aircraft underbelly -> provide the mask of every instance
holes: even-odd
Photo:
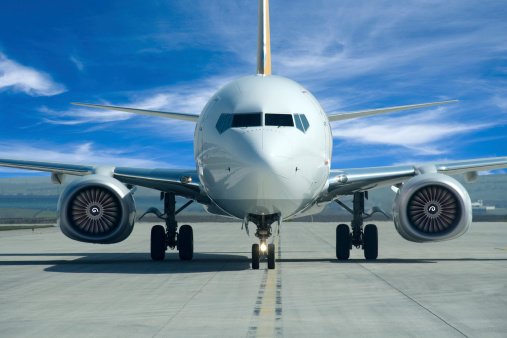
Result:
[[[280,213],[287,216],[294,214],[307,204],[312,200],[311,184],[307,184],[308,180],[302,180],[294,178],[288,179],[282,176],[271,173],[264,176],[260,173],[253,173],[245,168],[239,169],[231,175],[229,183],[236,182],[227,189],[215,189],[210,194],[212,198],[222,209],[235,216],[240,218],[244,217],[245,213],[254,214],[269,214]]]

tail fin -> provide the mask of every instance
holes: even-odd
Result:
[[[271,75],[271,61],[270,38],[269,13],[269,0],[259,0],[258,32],[257,57],[257,75]]]

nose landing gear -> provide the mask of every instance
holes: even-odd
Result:
[[[272,230],[271,225],[277,218],[280,224],[280,215],[249,215],[249,220],[252,220],[257,226],[257,230],[255,234],[260,240],[260,244],[252,244],[252,269],[259,269],[260,264],[260,260],[263,256],[267,258],[268,269],[275,269],[275,244],[266,244],[267,239],[272,235]]]
[[[275,244],[268,244],[266,247],[265,243],[261,243],[261,245],[257,244],[252,244],[252,269],[259,269],[260,263],[260,257],[267,257],[268,269],[275,269]],[[260,249],[263,245],[265,247],[264,251]]]

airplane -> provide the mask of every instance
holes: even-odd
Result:
[[[327,204],[336,202],[352,214],[351,225],[339,224],[336,228],[336,257],[340,260],[348,260],[352,248],[362,249],[366,260],[376,259],[378,255],[378,230],[375,224],[363,224],[373,212],[384,212],[376,206],[368,214],[364,206],[369,190],[391,185],[396,194],[393,206],[394,227],[404,239],[420,243],[454,239],[464,234],[472,221],[471,201],[466,189],[450,175],[463,174],[466,182],[477,182],[479,171],[507,168],[507,157],[365,168],[331,169],[333,143],[331,122],[456,102],[450,101],[327,114],[314,96],[303,86],[289,79],[271,74],[271,60],[269,14],[269,0],[259,0],[256,74],[236,79],[217,91],[209,100],[199,115],[79,103],[72,104],[90,107],[163,117],[195,123],[194,144],[195,170],[130,167],[0,158],[0,166],[50,172],[52,183],[63,184],[66,175],[81,176],[66,187],[58,201],[58,225],[67,237],[81,242],[107,244],[122,242],[130,235],[134,227],[136,208],[133,196],[137,186],[159,190],[164,201],[163,213],[153,207],[148,210],[165,221],[165,225],[154,225],[151,230],[150,251],[152,260],[164,260],[167,248],[178,249],[180,260],[192,260],[194,252],[193,230],[190,225],[179,226],[175,216],[193,202],[199,203],[211,214],[230,216],[242,221],[247,233],[252,223],[260,244],[252,244],[251,269],[259,269],[261,256],[267,258],[267,269],[275,269],[275,244],[266,242],[285,220],[321,212]],[[175,196],[185,197],[189,201],[176,211]],[[348,207],[339,198],[353,195],[353,208]]]

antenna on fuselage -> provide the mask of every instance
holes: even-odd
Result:
[[[258,30],[257,58],[257,75],[271,75],[271,61],[270,38],[269,13],[269,0],[259,0]]]

